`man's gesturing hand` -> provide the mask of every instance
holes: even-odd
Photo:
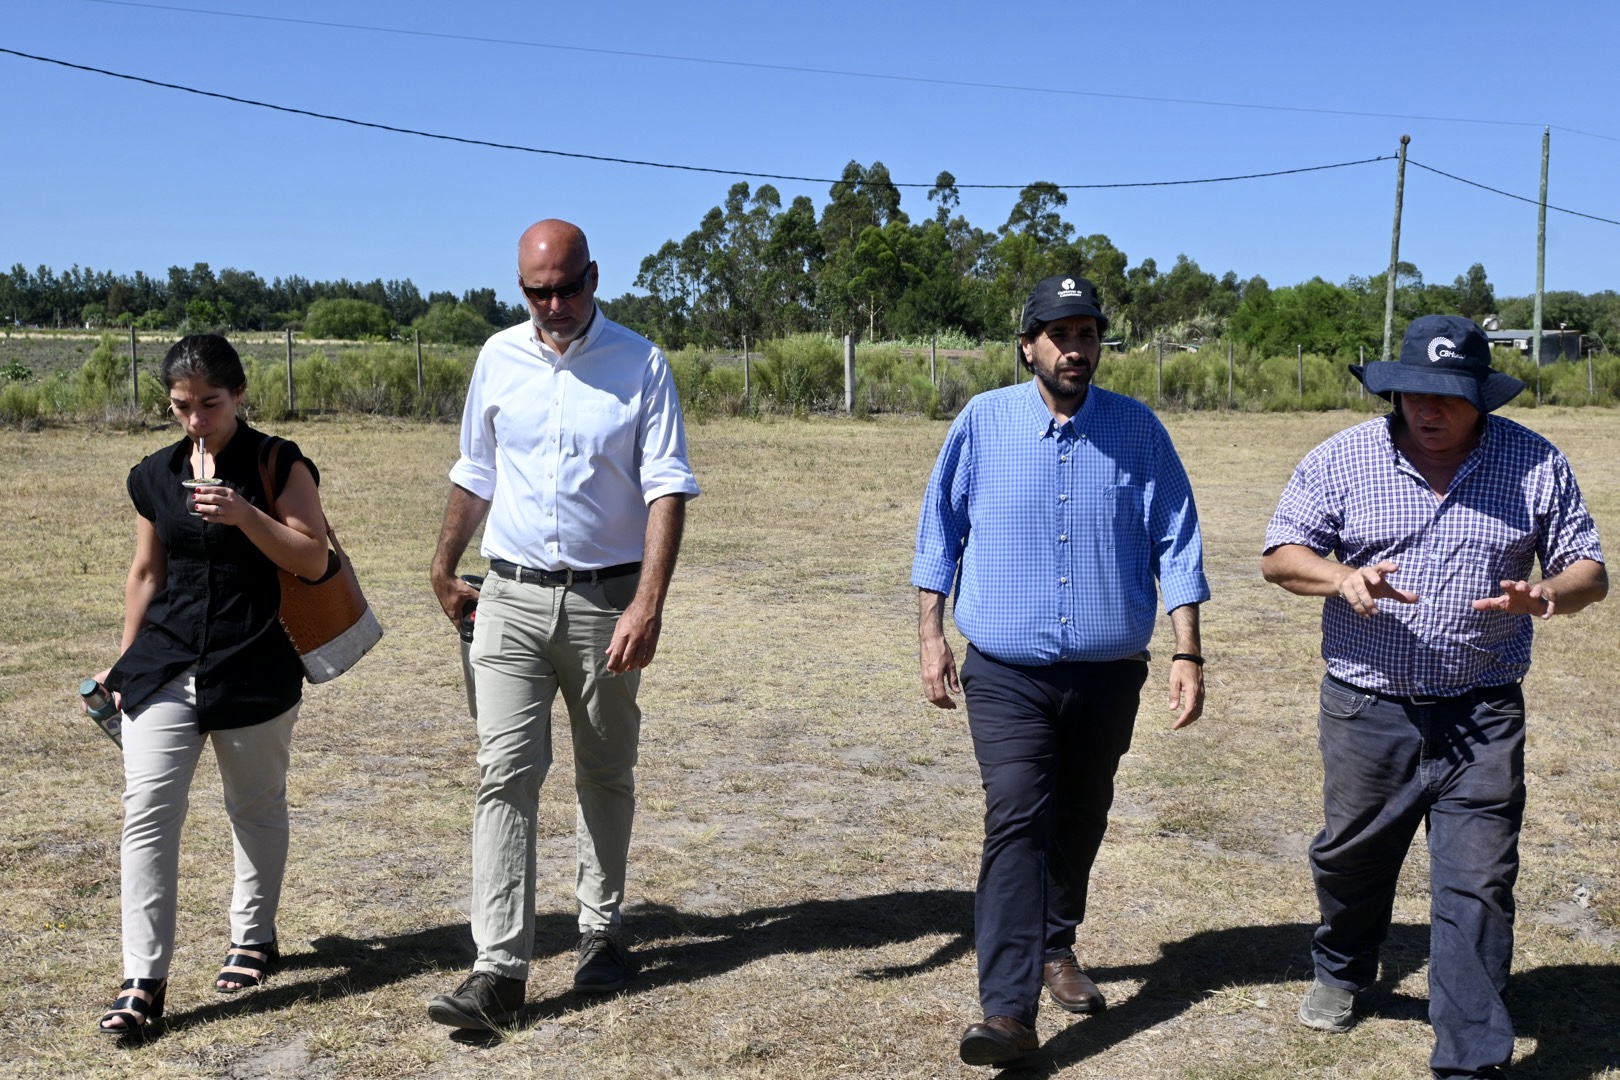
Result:
[[[1471,604],[1473,610],[1535,615],[1545,619],[1551,618],[1555,610],[1555,593],[1543,583],[1532,584],[1522,580],[1503,580],[1499,583],[1503,591],[1499,596],[1474,600]]]
[[[1338,595],[1348,602],[1356,613],[1364,618],[1370,617],[1378,612],[1376,599],[1392,599],[1401,603],[1414,603],[1418,601],[1417,593],[1395,588],[1385,579],[1398,570],[1398,565],[1391,561],[1383,561],[1373,566],[1358,568],[1349,568],[1339,583]]]

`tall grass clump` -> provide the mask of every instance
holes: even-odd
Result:
[[[744,391],[745,376],[741,364],[722,364],[714,352],[695,346],[689,346],[666,354],[684,413],[690,419],[701,421],[718,416],[733,416],[743,414],[749,407]]]
[[[831,408],[839,404],[843,388],[842,355],[840,347],[830,336],[806,333],[766,342],[764,346],[765,359],[755,367],[761,401],[779,411],[802,413]]]
[[[115,336],[109,333],[101,335],[98,343],[80,368],[77,383],[79,411],[87,416],[106,415],[114,411],[127,412],[130,407],[127,363],[118,355],[118,342]]]
[[[417,390],[415,349],[402,344],[383,344],[339,351],[333,356],[321,350],[293,361],[294,400],[290,411],[287,396],[285,360],[245,356],[244,363],[248,377],[248,403],[256,414],[272,419],[284,418],[290,412],[355,412],[390,416],[442,420],[460,417],[472,362],[451,351],[423,350],[423,389]]]

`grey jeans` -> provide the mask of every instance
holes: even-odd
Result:
[[[481,591],[470,657],[478,700],[479,782],[474,814],[471,928],[478,952],[475,969],[526,980],[534,936],[536,816],[539,790],[552,761],[551,710],[559,690],[568,709],[575,762],[577,894],[580,931],[619,927],[634,806],[634,767],[637,762],[641,716],[636,700],[640,672],[614,674],[606,669],[606,651],[621,613],[633,598],[639,578],[633,574],[594,583],[579,581],[569,588],[522,583],[490,575]]]
[[[220,769],[225,807],[231,824],[235,851],[235,885],[230,915],[232,944],[260,944],[273,940],[288,850],[288,819],[285,782],[292,734],[299,706],[265,722],[243,728],[198,732],[193,672],[187,671],[161,688],[124,722],[123,734],[126,781],[121,859],[121,882],[125,978],[167,978],[174,947],[181,833],[188,812],[191,782],[205,742],[211,742]]]

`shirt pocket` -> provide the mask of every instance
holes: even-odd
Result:
[[[1122,583],[1138,581],[1149,575],[1151,544],[1144,519],[1144,501],[1142,489],[1118,484],[1101,487],[1098,503],[1097,537],[1105,547],[1102,553],[1116,568]]]
[[[564,420],[570,429],[568,443],[574,454],[588,462],[609,459],[628,467],[628,457],[634,445],[636,417],[630,404],[606,393],[588,392],[574,394]]]

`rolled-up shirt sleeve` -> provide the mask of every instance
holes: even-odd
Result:
[[[1296,467],[1284,489],[1266,531],[1263,553],[1267,554],[1284,545],[1301,545],[1324,557],[1339,554],[1342,522],[1335,510],[1323,480],[1324,452],[1319,448],[1306,456]]]
[[[969,532],[968,493],[971,467],[971,410],[964,410],[950,430],[935,465],[926,489],[919,519],[911,581],[915,587],[949,595],[956,581],[959,563]]]
[[[484,500],[492,499],[495,491],[497,443],[494,422],[496,409],[486,405],[485,382],[485,357],[481,355],[469,383],[460,433],[460,457],[448,474],[452,482]]]
[[[1600,563],[1604,561],[1598,530],[1581,493],[1572,469],[1562,454],[1555,452],[1551,465],[1551,500],[1542,515],[1542,525],[1537,551],[1544,577],[1552,577],[1562,572],[1575,562],[1586,559]]]
[[[1211,593],[1202,565],[1203,552],[1200,527],[1190,482],[1168,436],[1166,432],[1157,440],[1155,477],[1148,498],[1148,535],[1153,538],[1155,570],[1165,611],[1209,600]]]
[[[638,434],[640,484],[644,500],[648,504],[666,495],[685,494],[690,500],[700,493],[689,462],[683,420],[677,391],[667,360],[656,347],[652,352],[643,385],[643,405]]]

